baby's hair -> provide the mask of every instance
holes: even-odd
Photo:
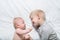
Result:
[[[43,17],[45,21],[45,13],[43,10],[37,9],[38,10],[33,10],[30,14],[29,18],[30,16],[30,18],[34,15],[40,16],[42,13],[44,16]]]

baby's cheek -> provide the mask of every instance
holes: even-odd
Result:
[[[20,26],[23,28],[26,26],[22,25]]]
[[[26,25],[21,25],[21,29],[22,27],[24,30],[25,26]]]

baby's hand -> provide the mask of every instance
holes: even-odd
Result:
[[[25,40],[32,40],[31,36],[29,34],[25,34],[24,37]]]

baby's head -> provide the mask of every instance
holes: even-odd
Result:
[[[13,22],[15,29],[20,28],[21,29],[25,29],[26,27],[26,26],[23,19],[21,17],[17,17],[15,18],[14,18]]]

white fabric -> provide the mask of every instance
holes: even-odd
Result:
[[[16,17],[20,17],[24,18],[24,19],[26,23],[27,27],[31,27],[31,22],[29,18],[29,13],[33,10],[37,9],[41,9],[45,11],[47,20],[50,20],[52,25],[54,25],[53,29],[55,30],[59,38],[60,38],[60,30],[59,32],[60,28],[60,7],[59,3],[60,5],[60,0],[0,0],[0,39],[3,40],[9,40],[7,39],[12,40],[14,32],[13,22],[13,18]],[[35,39],[39,38],[37,34],[37,32],[34,36],[35,31],[32,31],[31,34],[32,38],[37,38]]]

